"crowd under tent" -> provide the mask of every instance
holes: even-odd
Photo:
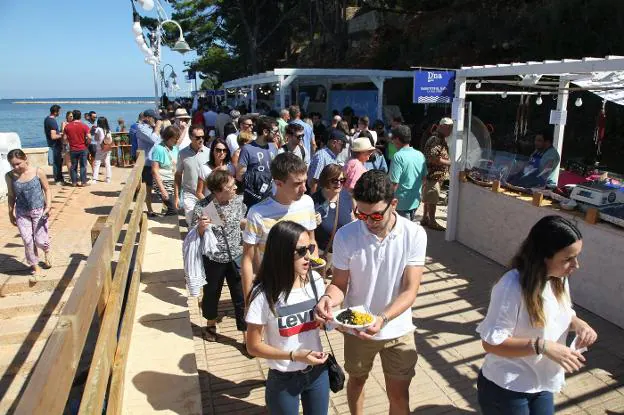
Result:
[[[471,95],[495,95],[502,99],[508,95],[530,95],[535,101],[540,95],[557,95],[556,109],[551,111],[550,123],[554,125],[553,146],[561,155],[570,94],[576,91],[589,91],[608,101],[624,105],[624,57],[610,56],[604,58],[570,59],[464,67],[456,71],[452,116],[455,121],[451,143],[451,166],[447,229],[445,237],[447,241],[456,240],[503,265],[507,265],[532,226],[544,216],[558,214],[568,218],[576,223],[583,235],[583,252],[581,256],[581,267],[570,280],[573,299],[576,303],[624,328],[624,310],[621,306],[621,294],[624,289],[624,282],[621,278],[621,260],[624,256],[624,228],[589,219],[585,212],[562,210],[567,202],[543,201],[542,196],[557,198],[554,192],[534,190],[534,196],[518,195],[498,188],[498,181],[490,188],[467,181],[465,174],[467,155],[465,130],[470,131],[466,110],[471,107],[467,98]],[[597,212],[600,218],[608,209],[617,208],[620,213],[624,207],[624,187],[620,186],[608,191],[608,201],[586,204],[577,199],[584,211]],[[613,222],[624,227],[624,217]],[[574,198],[574,190],[569,199]],[[580,105],[577,97],[575,104]]]
[[[226,90],[226,102],[228,95],[244,93],[249,96],[252,112],[256,112],[256,105],[258,100],[257,89],[267,85],[276,91],[276,101],[273,107],[284,108],[290,104],[289,99],[292,89],[298,90],[299,86],[318,85],[324,86],[327,93],[325,104],[325,114],[328,118],[332,111],[331,104],[332,85],[337,84],[364,83],[373,83],[377,89],[376,106],[374,113],[377,119],[383,119],[384,87],[385,80],[396,78],[413,78],[413,71],[369,69],[312,68],[277,68],[269,71],[225,82],[222,87]],[[297,92],[293,103],[298,103],[299,96]]]

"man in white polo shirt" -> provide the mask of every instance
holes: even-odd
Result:
[[[364,386],[376,355],[380,355],[384,373],[391,414],[409,414],[409,385],[415,373],[417,354],[414,338],[411,308],[415,301],[424,269],[427,238],[425,231],[421,226],[396,214],[397,201],[394,197],[393,184],[383,171],[371,170],[362,175],[352,192],[356,203],[355,215],[358,220],[340,228],[335,235],[333,250],[333,274],[332,281],[316,307],[316,317],[321,323],[333,320],[332,308],[344,302],[345,307],[366,305],[376,317],[375,322],[365,332],[346,332],[344,345],[345,369],[349,374],[347,389],[348,402],[351,413],[359,415],[364,414]]]

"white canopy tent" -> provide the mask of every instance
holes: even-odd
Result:
[[[624,105],[624,56],[608,56],[604,58],[594,58],[551,60],[546,61],[463,67],[456,72],[455,89],[452,111],[454,121],[453,138],[451,145],[451,167],[446,240],[451,241],[456,239],[459,196],[459,173],[463,168],[464,136],[464,119],[465,101],[467,95],[538,94],[557,94],[557,103],[555,117],[558,121],[554,126],[553,145],[561,155],[569,92],[576,90],[586,90],[594,93],[607,100]],[[468,84],[480,85],[483,83],[495,84],[501,87],[496,91],[467,90]],[[527,92],[525,88],[533,88],[536,92]],[[572,82],[577,88],[569,86]]]
[[[249,88],[251,93],[250,100],[254,112],[257,99],[255,88],[260,85],[267,84],[272,84],[277,87],[279,95],[279,107],[283,109],[286,105],[286,97],[292,85],[321,85],[325,86],[327,93],[326,101],[328,106],[330,101],[331,88],[333,84],[372,82],[378,89],[377,112],[378,119],[383,119],[383,97],[385,80],[395,78],[413,78],[413,71],[366,69],[310,68],[276,68],[276,69],[226,82],[222,85],[225,90],[233,88]],[[327,106],[327,114],[331,109]]]

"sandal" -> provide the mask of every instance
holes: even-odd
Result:
[[[52,268],[52,264],[50,259],[48,255],[48,253],[46,253],[45,256],[43,264],[44,264],[44,269],[48,269]]]
[[[216,342],[218,336],[217,331],[217,327],[213,325],[214,326],[207,326],[204,330],[204,339],[209,342]]]
[[[433,224],[428,224],[428,227],[433,230],[440,231],[445,231],[446,229],[445,227],[436,222],[431,223]]]

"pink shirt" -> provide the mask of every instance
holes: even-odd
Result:
[[[344,172],[346,180],[344,184],[344,188],[351,190],[354,188],[356,183],[363,174],[367,171],[363,163],[358,160],[354,158],[349,160],[346,164],[344,168]]]

